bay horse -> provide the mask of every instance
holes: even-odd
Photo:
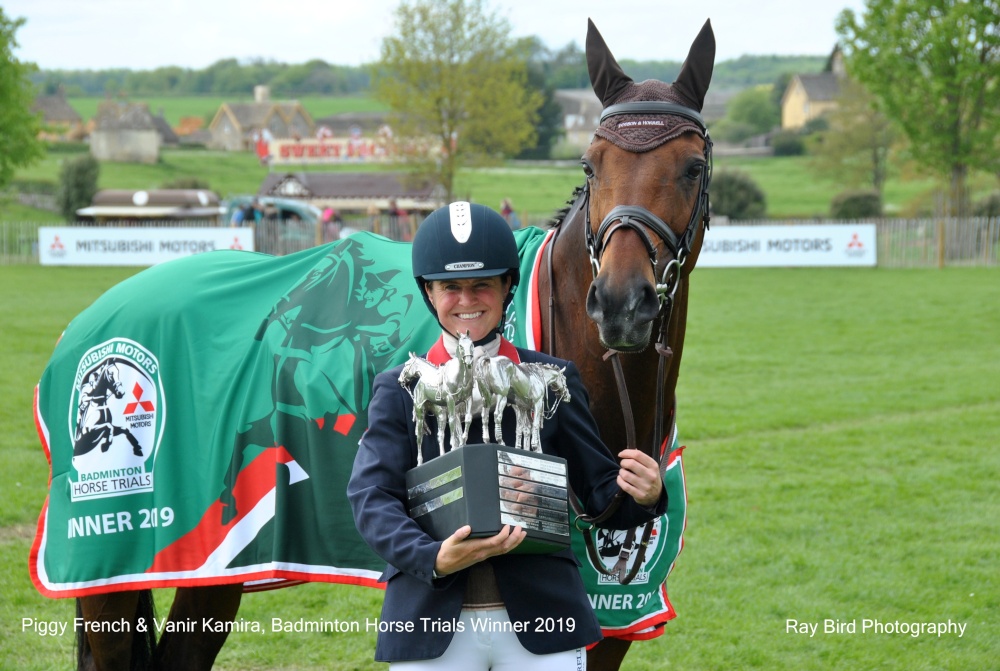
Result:
[[[607,442],[615,452],[615,437],[626,436],[627,445],[650,451],[659,458],[674,427],[675,392],[683,349],[690,274],[696,264],[708,218],[708,189],[711,172],[711,142],[700,114],[714,65],[715,39],[707,21],[694,42],[676,80],[671,84],[650,80],[637,84],[624,73],[593,24],[589,22],[586,51],[591,82],[604,107],[600,125],[582,161],[586,181],[555,220],[538,281],[541,309],[542,350],[577,363],[590,394],[590,407]],[[103,633],[98,626],[78,640],[79,668],[108,669],[143,668],[209,670],[226,640],[227,632],[166,630],[157,643],[151,626],[144,635]],[[242,584],[178,588],[169,616],[171,622],[210,617],[221,623],[234,620],[240,604]],[[89,622],[153,617],[148,591],[105,594],[78,598],[78,614]],[[620,668],[631,641],[608,637],[588,652],[588,667],[600,670]]]
[[[624,73],[591,21],[588,27],[586,54],[591,83],[604,108],[594,139],[580,161],[587,181],[554,222],[555,231],[539,283],[544,352],[576,362],[590,395],[590,408],[609,447],[616,452],[615,437],[626,436],[627,446],[645,450],[663,463],[665,443],[674,433],[675,392],[683,349],[690,273],[695,267],[709,219],[708,190],[711,177],[711,140],[700,114],[714,67],[715,38],[708,20],[694,41],[676,80],[670,85],[651,80],[636,83]],[[588,651],[588,668],[603,670],[619,668],[631,644],[628,639],[608,637]]]

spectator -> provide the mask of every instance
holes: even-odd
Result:
[[[501,205],[501,214],[508,225],[513,230],[520,228],[520,222],[518,217],[513,208],[511,200],[508,198],[503,198]]]

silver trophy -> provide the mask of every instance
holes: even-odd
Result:
[[[471,338],[461,335],[455,357],[439,367],[412,353],[398,380],[414,398],[413,417],[418,447],[422,442],[428,413],[436,418],[440,455],[424,464],[419,446],[416,467],[405,474],[409,513],[434,539],[443,540],[464,524],[472,525],[472,537],[485,537],[497,534],[505,524],[525,528],[528,537],[516,551],[523,553],[553,552],[569,545],[568,485],[565,459],[541,453],[542,422],[552,417],[560,402],[571,402],[563,369],[553,365],[533,363],[517,364],[505,356],[476,355]],[[515,448],[503,444],[502,416],[508,405],[516,411]],[[483,443],[466,445],[474,408],[480,409]],[[490,427],[496,442],[490,440]]]

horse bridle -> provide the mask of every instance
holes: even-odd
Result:
[[[625,229],[633,230],[644,243],[656,278],[658,262],[657,247],[647,230],[652,230],[673,256],[665,265],[656,288],[660,306],[658,317],[660,324],[655,348],[659,356],[657,376],[653,444],[647,454],[656,459],[664,424],[663,395],[667,364],[673,354],[667,339],[675,296],[681,280],[683,267],[690,254],[700,223],[708,230],[710,217],[708,196],[712,170],[712,142],[703,119],[697,111],[681,105],[659,101],[641,101],[611,105],[603,111],[600,120],[623,114],[657,114],[679,116],[694,122],[701,129],[705,142],[706,167],[702,174],[697,198],[684,232],[678,236],[664,221],[644,207],[631,205],[617,205],[605,217],[595,235],[590,224],[589,181],[583,186],[582,205],[585,215],[586,243],[594,279],[598,275],[604,250],[613,233]],[[575,526],[582,533],[592,565],[602,574],[616,577],[621,585],[629,584],[641,569],[652,533],[653,521],[646,523],[638,551],[630,569],[627,565],[634,538],[634,529],[629,530],[617,563],[612,570],[606,570],[593,542],[592,528],[609,518],[618,508],[624,495],[620,490],[607,509],[596,516],[586,515],[575,496],[570,497],[576,517]],[[637,449],[634,418],[618,350],[610,350],[603,356],[612,363],[625,422],[627,448]],[[550,354],[555,355],[555,339],[552,259],[558,230],[549,245],[548,267],[550,294],[549,298]],[[665,471],[669,449],[663,449],[659,457],[661,479]],[[670,441],[675,432],[675,412],[670,410],[671,427],[664,440]]]
[[[589,202],[589,182],[584,185],[584,208],[586,220],[586,241],[594,279],[600,270],[600,261],[610,238],[615,232],[627,228],[636,232],[646,247],[655,275],[658,258],[656,246],[646,229],[651,230],[666,246],[681,268],[689,255],[700,223],[708,230],[710,218],[709,203],[709,189],[712,173],[712,141],[702,116],[695,110],[678,104],[660,101],[639,101],[608,106],[601,114],[600,123],[613,116],[629,114],[647,115],[652,114],[679,116],[695,123],[701,129],[705,142],[705,169],[702,173],[696,202],[683,233],[679,236],[661,219],[644,207],[629,205],[617,205],[605,217],[595,235],[592,231]],[[661,284],[666,284],[669,262],[661,277]]]

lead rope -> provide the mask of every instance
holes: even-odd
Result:
[[[619,490],[604,511],[596,516],[587,516],[571,487],[569,499],[575,515],[574,525],[583,537],[590,561],[597,571],[603,575],[616,577],[621,585],[627,585],[636,577],[644,562],[655,521],[645,523],[636,557],[630,569],[626,570],[635,537],[635,529],[629,529],[615,565],[611,570],[605,569],[594,542],[592,529],[612,516],[622,503],[625,494]],[[657,288],[661,295],[660,329],[655,351],[660,355],[657,374],[657,402],[655,415],[653,444],[648,454],[658,461],[661,480],[665,469],[668,450],[663,449],[657,460],[657,436],[661,435],[663,423],[663,388],[666,372],[666,363],[672,358],[673,352],[666,343],[666,335],[672,314],[673,300],[680,281],[680,261],[671,261],[665,269],[662,277],[663,281]],[[605,361],[611,359],[625,422],[627,448],[636,449],[635,425],[633,412],[618,352],[610,349],[603,357]],[[549,354],[556,357],[553,261],[555,243],[562,228],[558,226],[548,248],[547,269],[549,285],[548,309],[549,313]],[[585,184],[582,201],[589,214],[589,190]],[[572,207],[562,221],[569,219],[573,213]],[[671,412],[671,436],[673,432],[674,412]],[[676,276],[670,276],[671,268],[675,268]],[[672,286],[666,283],[672,279]]]

